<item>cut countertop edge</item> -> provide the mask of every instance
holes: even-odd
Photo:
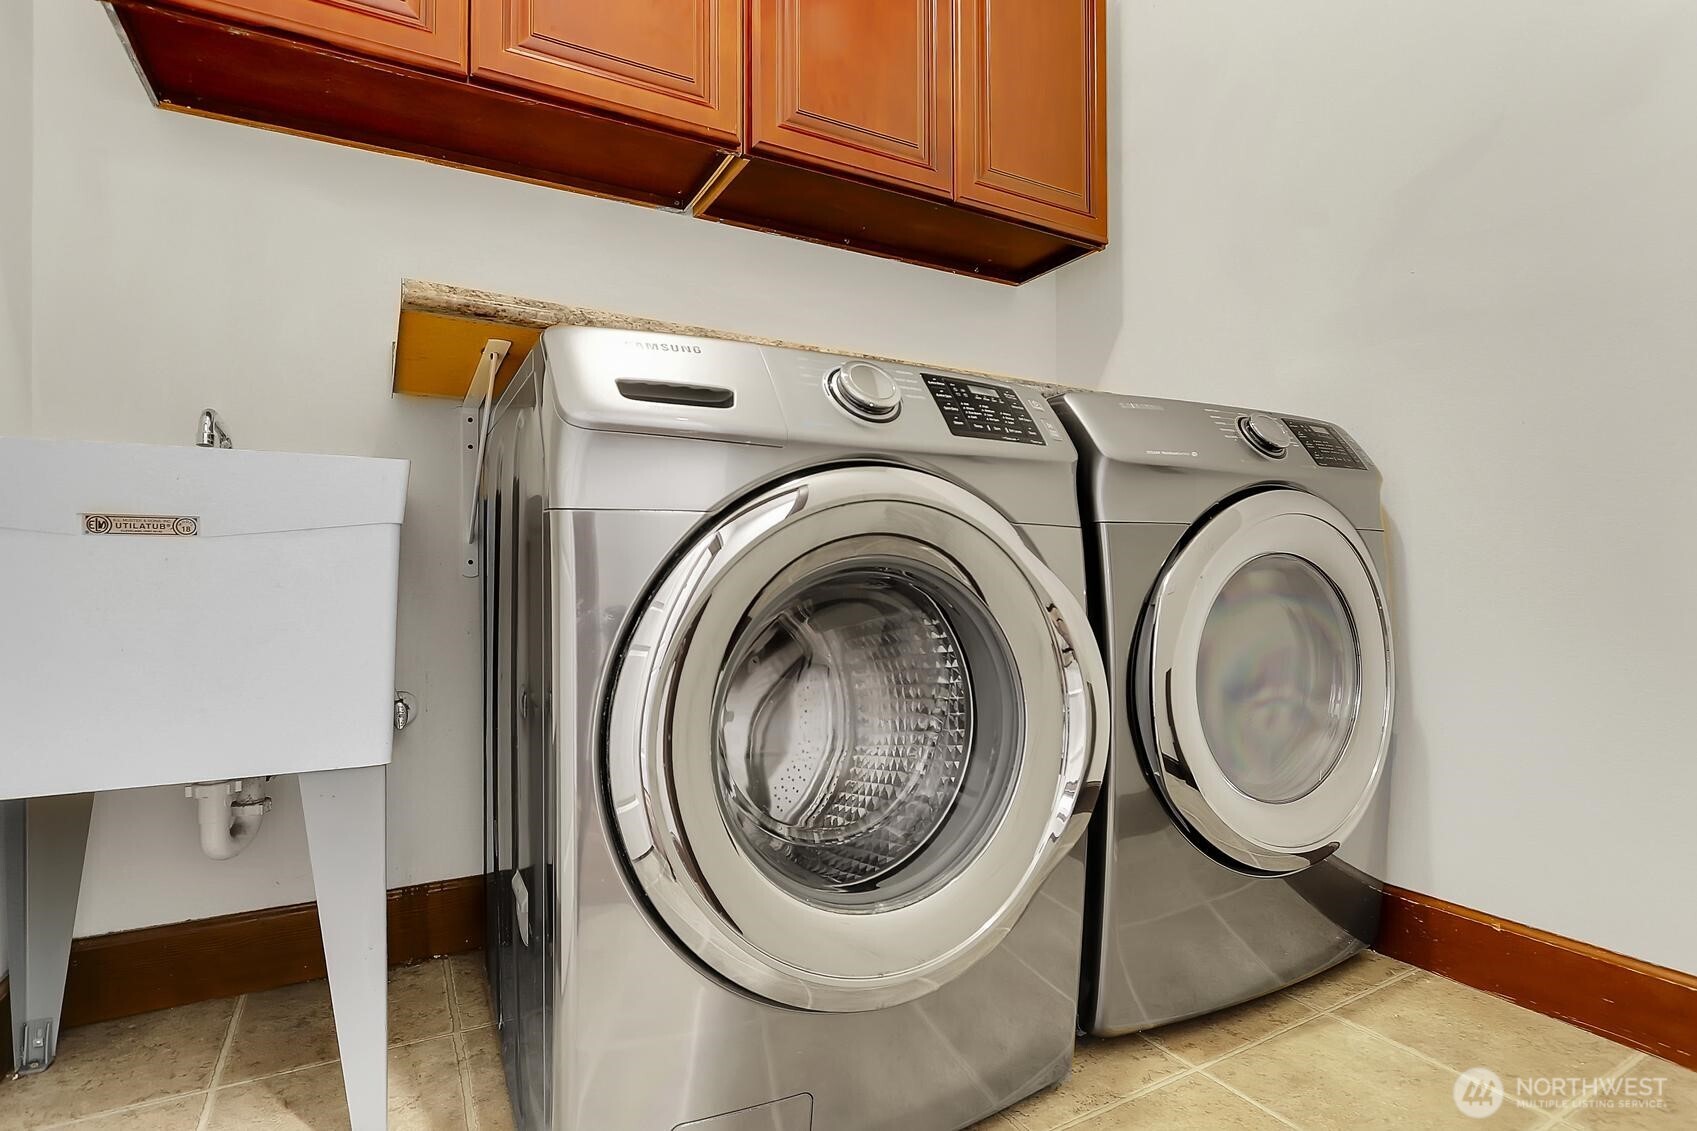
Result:
[[[495,326],[516,326],[534,333],[560,325],[603,327],[630,331],[662,333],[753,344],[767,347],[814,351],[847,358],[929,369],[998,381],[1023,383],[1053,394],[1088,388],[1021,376],[969,369],[953,364],[912,360],[826,346],[812,345],[627,314],[527,298],[437,282],[402,279],[400,314],[416,313],[487,322]],[[401,376],[397,368],[396,389],[403,392]],[[468,386],[474,361],[465,369]]]

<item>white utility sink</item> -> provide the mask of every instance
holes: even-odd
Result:
[[[19,1067],[41,1069],[51,1062],[93,791],[299,774],[355,1129],[384,1125],[384,769],[392,754],[398,545],[407,478],[406,461],[226,449],[0,438],[0,798],[4,811],[15,1052]]]
[[[31,796],[385,764],[390,759],[398,544],[408,471],[404,461],[208,448],[0,439],[0,572],[7,596],[0,606],[0,734],[9,753],[0,769],[0,797]]]

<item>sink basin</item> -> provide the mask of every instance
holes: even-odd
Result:
[[[0,438],[0,655],[0,799],[382,765],[391,758],[394,649],[399,535],[407,477],[406,461],[242,450]]]

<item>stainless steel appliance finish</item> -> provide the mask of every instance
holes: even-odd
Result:
[[[992,383],[996,413],[937,402],[922,373],[892,365],[868,375],[826,355],[611,329],[550,330],[502,395],[491,427],[480,502],[484,569],[490,969],[519,1125],[561,1131],[874,1131],[953,1131],[1065,1077],[1076,1020],[1085,870],[1082,838],[1106,768],[1108,684],[1085,615],[1073,448],[1052,409],[1034,389]],[[1012,415],[1019,436],[958,435],[1004,428]]]
[[[1151,1027],[1262,996],[1317,973],[1371,944],[1377,933],[1385,840],[1385,789],[1395,679],[1385,587],[1379,475],[1346,432],[1329,423],[1229,407],[1098,393],[1068,393],[1054,402],[1081,452],[1081,487],[1096,585],[1092,611],[1108,665],[1114,716],[1108,795],[1092,831],[1082,1027],[1104,1036]]]

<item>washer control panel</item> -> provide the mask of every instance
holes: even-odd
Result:
[[[922,377],[951,433],[958,436],[1044,446],[1046,442],[1018,391],[1007,386],[924,373]]]
[[[1283,422],[1319,467],[1367,470],[1366,465],[1347,440],[1331,427],[1325,424],[1297,419],[1287,418]]]

